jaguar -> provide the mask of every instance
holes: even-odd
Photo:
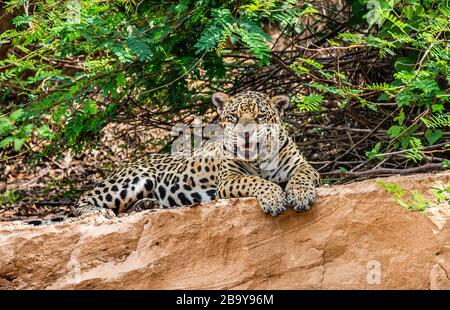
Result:
[[[110,218],[122,212],[139,211],[149,205],[170,208],[193,205],[219,199],[246,197],[255,197],[264,212],[274,216],[284,213],[289,206],[296,211],[304,211],[309,209],[316,199],[316,189],[320,181],[319,174],[306,160],[284,126],[281,118],[284,110],[290,106],[289,96],[281,95],[270,97],[262,92],[246,91],[232,96],[218,91],[212,95],[212,102],[215,106],[219,115],[219,124],[222,131],[221,138],[209,143],[187,155],[184,153],[152,154],[133,162],[127,163],[115,171],[111,175],[81,196],[72,211],[77,216],[88,213],[98,212]]]

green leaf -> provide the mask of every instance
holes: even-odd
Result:
[[[92,100],[88,100],[90,101],[86,101],[84,105],[84,112],[88,115],[92,115],[98,112],[96,111],[98,110],[96,102]]]
[[[9,145],[14,142],[14,137],[10,136],[7,137],[0,141],[0,148],[5,148]]]
[[[204,30],[203,30],[199,39],[194,46],[197,49],[197,53],[213,50],[217,45],[224,37],[225,35],[230,33],[233,28],[236,21],[229,9],[225,8],[221,8],[219,9],[214,9],[211,14],[211,18]]]
[[[433,145],[434,144],[441,138],[443,134],[441,130],[437,130],[433,132],[431,129],[427,129],[425,135],[426,140],[428,141],[429,145]]]
[[[300,110],[307,111],[319,111],[320,107],[323,102],[324,96],[312,93],[310,95],[299,98],[300,104],[299,102],[298,107]]]
[[[403,132],[404,129],[403,126],[393,125],[387,131],[391,139],[396,137]]]
[[[430,107],[432,108],[432,112],[444,113],[445,109],[444,105],[442,104],[434,104]]]
[[[149,60],[152,53],[150,47],[145,43],[144,42],[132,37],[128,38],[127,43],[130,49],[134,55],[138,57],[140,61],[142,61]]]
[[[52,137],[53,139],[53,134],[49,127],[45,124],[37,128],[36,129],[39,135],[45,138],[51,139]]]
[[[16,152],[20,150],[25,142],[25,139],[23,138],[15,138],[14,141],[14,149]]]
[[[34,127],[35,127],[34,124],[28,124],[20,128],[20,133],[21,137],[29,137],[33,131]]]
[[[20,120],[21,117],[25,114],[24,110],[20,108],[21,109],[19,109],[15,111],[10,114],[10,119],[13,119],[11,120],[16,121]]]
[[[402,107],[399,113],[395,118],[394,116],[394,121],[397,121],[399,125],[402,125],[404,121],[405,117],[405,114],[403,109]]]
[[[133,56],[125,49],[121,46],[115,46],[112,48],[112,52],[116,55],[120,62],[127,63],[131,62],[133,60]]]
[[[120,73],[116,76],[116,86],[119,87],[124,86],[126,83],[125,74],[122,72]]]
[[[9,133],[14,127],[12,122],[6,117],[0,117],[0,135],[5,135]]]
[[[380,95],[377,99],[379,101],[387,101],[391,98],[390,97],[387,93],[384,93]]]
[[[397,197],[401,197],[405,195],[406,195],[406,191],[399,185],[391,182],[387,182],[383,180],[378,180],[380,181],[376,181],[375,183],[383,187],[383,188],[386,192],[394,194]]]
[[[403,136],[400,140],[401,141],[401,145],[402,149],[406,149],[408,147],[411,137],[408,135]]]
[[[405,15],[408,19],[412,19],[414,16],[414,6],[412,5],[408,5],[403,8],[403,14],[405,14]]]
[[[413,71],[416,65],[416,60],[408,57],[399,57],[396,61],[394,66],[395,68],[398,72],[403,71],[409,72]]]
[[[32,20],[32,16],[30,15],[18,15],[20,16],[16,16],[12,21],[14,25],[15,26],[17,27],[28,24]]]
[[[342,166],[341,166],[337,169],[340,169],[338,170],[344,173],[349,171],[348,170],[348,169]]]
[[[414,20],[415,19],[422,16],[424,13],[425,12],[423,7],[420,4],[416,3],[412,3],[414,4],[404,6],[402,11],[405,16],[410,20]]]
[[[376,157],[378,157],[380,150],[381,146],[381,142],[378,142],[375,146],[371,151],[365,153],[367,158],[370,160],[371,160]]]
[[[442,164],[443,168],[447,169],[450,168],[450,160],[444,159],[442,162]]]

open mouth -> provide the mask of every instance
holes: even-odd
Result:
[[[224,136],[225,148],[228,154],[242,160],[246,161],[250,161],[257,160],[260,156],[259,152],[261,147],[264,147],[264,142],[262,145],[258,138],[259,136],[257,131],[253,130],[251,131],[231,132]]]
[[[248,141],[247,141],[243,144],[245,145],[238,146],[238,155],[239,157],[243,157],[245,159],[255,159],[257,156],[258,151],[257,148],[257,143],[252,143]]]
[[[240,159],[249,160],[253,160],[257,158],[258,152],[257,142],[257,138],[255,134],[251,132],[243,132],[242,134],[238,136],[237,147],[237,154]]]

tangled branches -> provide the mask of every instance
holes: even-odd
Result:
[[[8,1],[2,5],[13,18],[10,27],[0,35],[0,112],[0,155],[9,158],[32,155],[38,159],[63,153],[70,149],[80,154],[98,142],[103,128],[109,123],[116,122],[167,130],[176,122],[191,122],[194,115],[204,115],[210,122],[215,118],[209,99],[212,92],[223,91],[233,94],[246,90],[259,90],[271,95],[285,93],[291,97],[293,104],[285,117],[299,146],[324,176],[337,177],[356,177],[427,169],[434,170],[450,166],[446,153],[448,149],[450,118],[448,111],[450,71],[449,23],[450,11],[444,1],[423,1],[412,4],[402,0],[390,2],[383,7],[371,7],[366,0],[351,1],[335,0],[307,1],[196,1],[186,0],[179,4],[131,3],[121,1],[95,2],[81,1],[78,21],[68,18],[65,7],[51,7],[43,2],[31,2],[25,11],[17,1]]]

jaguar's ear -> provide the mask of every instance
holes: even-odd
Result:
[[[279,95],[271,98],[271,101],[274,107],[280,112],[281,112],[288,108],[289,106],[290,100],[288,96],[284,95]]]
[[[226,105],[230,99],[230,96],[224,93],[220,92],[217,92],[212,95],[212,101],[215,106],[216,106],[217,110],[217,111],[220,115],[223,111]]]

